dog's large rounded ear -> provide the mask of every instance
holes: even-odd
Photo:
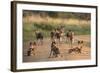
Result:
[[[79,47],[82,48],[82,47],[83,46]]]
[[[83,43],[83,41],[80,42]]]
[[[80,41],[78,41],[78,44],[80,44]]]

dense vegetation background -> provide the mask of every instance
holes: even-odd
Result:
[[[75,35],[89,35],[90,33],[90,28],[91,14],[89,13],[77,13],[73,12],[75,13],[71,12],[60,12],[44,11],[35,11],[23,10],[23,35],[24,41],[35,40],[35,36],[34,32],[37,30],[39,30],[43,32],[44,37],[49,37],[50,35],[51,30],[55,29],[59,27],[64,27],[65,31],[65,33],[69,30],[71,30],[75,32]]]

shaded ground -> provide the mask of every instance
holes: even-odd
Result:
[[[69,54],[68,53],[69,48],[70,50],[70,46],[67,42],[66,44],[65,41],[61,44],[58,44],[58,46],[60,50],[62,56],[58,56],[57,58],[48,58],[50,53],[50,48],[51,50],[50,45],[51,45],[50,42],[51,42],[49,38],[44,39],[44,44],[42,45],[38,45],[36,50],[35,51],[36,54],[33,56],[27,56],[27,51],[29,46],[29,42],[25,43],[24,42],[23,56],[23,62],[34,62],[49,61],[55,61],[59,60],[57,61],[66,60],[77,60],[88,59],[92,58],[90,56],[91,52],[90,43],[90,36],[88,35],[81,35],[79,36],[75,36],[75,39],[79,40],[83,40],[84,41],[84,45],[82,49],[82,53],[79,53],[73,52]],[[77,44],[75,43],[74,42],[73,47],[77,46]],[[76,40],[74,41],[76,42]]]

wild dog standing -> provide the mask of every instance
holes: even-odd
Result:
[[[35,32],[35,33],[38,44],[41,44],[42,46],[43,42],[43,36],[42,32],[38,31]]]
[[[56,29],[55,36],[57,40],[56,40],[59,44],[60,42],[60,40],[61,34],[59,30],[60,29]]]
[[[72,48],[72,44],[74,40],[74,32],[73,32],[70,30],[69,30],[66,35],[66,39],[68,43],[69,43],[71,48]]]
[[[51,38],[51,41],[57,41],[55,39],[55,35],[56,33],[54,29],[53,32],[52,30],[50,34]]]
[[[61,42],[65,41],[65,37],[64,26],[62,26],[59,28],[60,36],[60,40]]]

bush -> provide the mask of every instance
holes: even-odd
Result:
[[[34,30],[38,30],[42,31],[42,32],[45,38],[46,37],[50,37],[50,32],[54,29],[58,27],[63,26],[65,29],[65,34],[68,30],[72,30],[75,34],[76,35],[83,35],[90,34],[90,29],[91,31],[90,26],[91,25],[71,25],[61,24],[63,25],[55,24],[47,24],[43,23],[39,24],[37,23],[34,23],[30,24],[24,24],[23,29],[23,34],[24,38],[23,36],[24,39],[22,40],[27,41],[32,40],[36,40],[34,32],[36,31]]]

